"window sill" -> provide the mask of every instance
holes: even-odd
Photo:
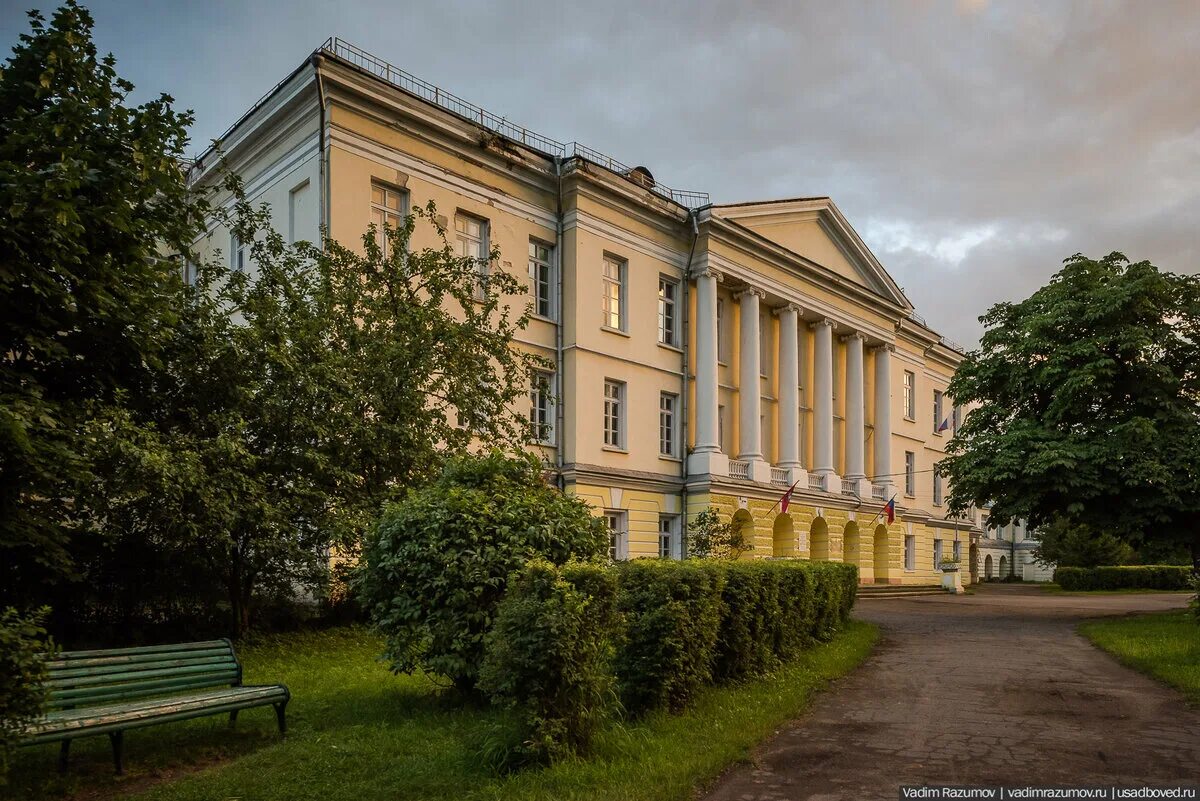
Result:
[[[905,493],[904,497],[907,499],[911,499],[915,500],[915,493],[913,494]]]
[[[604,325],[600,327],[602,331],[628,338],[631,337],[629,333],[623,330]]]
[[[676,463],[682,463],[683,460],[679,457],[672,456],[663,454],[660,453],[658,456],[659,460],[664,461]]]
[[[909,415],[904,415],[903,419],[906,421],[915,423],[916,421],[915,417],[907,416]]]
[[[530,315],[531,319],[540,321],[555,325],[559,324],[555,318],[534,313]]]
[[[615,453],[628,454],[629,452],[627,449],[615,446],[605,445],[601,447],[603,451]]]
[[[661,340],[657,342],[658,347],[678,354],[682,354],[683,352],[681,348],[677,346],[662,342]]]

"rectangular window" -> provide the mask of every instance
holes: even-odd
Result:
[[[962,420],[961,406],[955,405],[952,409],[952,433],[956,435]]]
[[[554,298],[555,282],[554,248],[548,245],[532,238],[529,242],[529,273],[534,295],[534,310],[537,315],[550,319],[556,319]]]
[[[609,558],[614,561],[628,558],[626,522],[626,513],[622,511],[606,510],[604,516],[609,535]]]
[[[602,299],[603,325],[609,328],[623,331],[625,327],[625,317],[624,312],[627,266],[626,262],[605,255],[603,262],[603,294]]]
[[[718,362],[723,363],[727,363],[727,351],[724,320],[724,300],[718,297],[716,305],[717,313],[716,319],[717,339]]]
[[[942,483],[940,474],[933,472],[933,504],[936,506],[942,506]]]
[[[390,247],[387,235],[387,229],[397,229],[403,224],[403,217],[406,212],[406,192],[373,182],[371,188],[372,194],[370,222],[375,226],[376,241],[384,258],[390,258]]]
[[[230,269],[240,273],[245,271],[247,258],[247,248],[240,240],[236,233],[231,233],[230,248]]]
[[[904,546],[905,570],[915,570],[916,565],[915,542],[915,535],[905,535]]]
[[[677,517],[672,515],[661,515],[659,522],[659,557],[668,559],[675,558],[678,551],[676,543],[677,533]]]
[[[660,417],[659,421],[660,433],[660,455],[673,457],[678,455],[677,440],[677,414],[678,396],[673,393],[660,393]]]
[[[915,420],[915,374],[910,371],[904,371],[903,378],[903,388],[904,416],[908,419]]]
[[[961,542],[957,540],[953,541],[953,558],[955,562],[961,562]]]
[[[915,496],[915,453],[911,451],[905,451],[904,461],[905,469],[905,492],[906,496],[911,497]]]
[[[934,542],[933,556],[934,568],[936,570],[940,569],[943,555],[943,541],[940,539],[935,539]]]
[[[553,374],[542,372],[536,372],[533,377],[530,392],[530,409],[529,416],[531,439],[535,442],[549,445],[554,443],[553,429],[554,417],[554,407],[553,396],[554,378]]]
[[[658,341],[663,344],[675,347],[679,345],[677,328],[678,324],[677,306],[679,293],[679,282],[665,277],[660,277],[658,291]]]
[[[478,274],[477,298],[483,299],[489,268],[488,221],[459,212],[455,217],[455,237],[458,256],[471,259]]]
[[[619,448],[624,448],[624,400],[625,386],[622,382],[606,380],[604,386],[604,445]]]
[[[198,264],[190,258],[184,260],[183,272],[182,273],[184,281],[188,286],[194,285],[198,279]]]
[[[294,243],[301,239],[306,223],[312,214],[310,184],[309,180],[305,180],[289,192],[289,242]]]
[[[934,390],[933,395],[933,433],[940,433],[940,428],[943,421],[943,393],[939,390]]]

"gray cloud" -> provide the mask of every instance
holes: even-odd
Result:
[[[1101,255],[1115,249],[1178,272],[1196,272],[1200,264],[1200,7],[1193,2],[1007,2],[928,0],[889,3],[638,3],[632,2],[424,3],[371,0],[339,7],[326,2],[92,2],[98,40],[145,95],[166,91],[197,112],[197,151],[327,36],[336,33],[430,81],[557,139],[577,139],[630,163],[645,163],[668,185],[709,191],[718,202],[813,194],[831,194],[934,327],[969,345],[981,332],[975,319],[993,302],[1027,296],[1073,252]],[[0,36],[8,44],[24,26],[20,4],[3,0]]]

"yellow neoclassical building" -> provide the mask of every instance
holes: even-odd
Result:
[[[226,166],[242,176],[250,200],[270,203],[278,230],[292,240],[318,240],[322,227],[343,244],[358,242],[370,222],[385,223],[432,199],[462,253],[480,254],[497,245],[504,270],[528,274],[528,295],[512,302],[532,303],[537,315],[520,342],[557,366],[530,391],[529,414],[544,438],[536,446],[567,491],[584,499],[609,521],[615,558],[681,556],[688,517],[711,505],[751,533],[755,556],[792,556],[857,562],[863,582],[937,584],[942,557],[967,556],[979,519],[946,519],[941,482],[932,469],[959,420],[944,392],[962,352],[928,327],[829,197],[812,197],[734,204],[712,203],[706,194],[669,189],[642,167],[631,168],[576,142],[558,142],[509,122],[339,40],[329,40],[244,115],[219,140]],[[234,268],[250,268],[243,246],[216,224],[196,244],[200,252],[220,250]],[[215,182],[220,168],[212,150],[191,168],[194,183]],[[895,496],[895,521],[887,526],[882,507]],[[781,514],[778,500],[794,484],[789,509]]]

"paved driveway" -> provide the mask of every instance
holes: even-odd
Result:
[[[1135,594],[1100,596],[1053,595],[1029,586],[987,586],[974,596],[861,601],[855,614],[882,626],[881,646],[861,668],[823,693],[805,716],[789,725],[755,752],[753,764],[736,767],[719,782],[708,797],[709,801],[751,801],[755,799],[897,799],[899,784],[1119,784],[1194,781],[1200,776],[1200,710],[1186,708],[1180,695],[1117,663],[1073,632],[1081,618],[1174,608],[1186,605],[1186,594]]]

